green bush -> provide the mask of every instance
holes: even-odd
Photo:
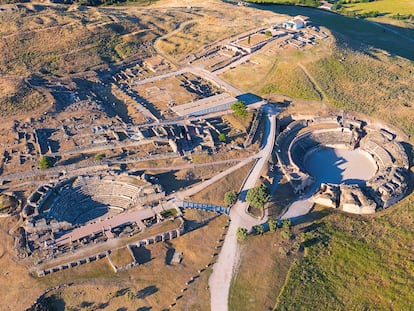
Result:
[[[247,238],[248,234],[248,232],[246,228],[239,227],[236,232],[236,237],[240,240],[245,240]]]
[[[276,231],[277,227],[277,221],[273,219],[270,219],[268,220],[269,230],[272,232]]]
[[[218,136],[219,141],[222,142],[226,142],[227,138],[225,134],[224,133],[220,133]]]

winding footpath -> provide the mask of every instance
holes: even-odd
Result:
[[[266,121],[265,135],[266,139],[265,143],[263,147],[256,157],[257,160],[249,175],[244,182],[239,199],[230,211],[230,216],[231,220],[229,228],[216,264],[213,267],[213,272],[209,280],[209,285],[211,296],[211,311],[228,311],[228,297],[232,278],[237,268],[239,260],[239,251],[236,233],[238,227],[243,227],[249,230],[256,225],[264,223],[267,219],[267,214],[261,219],[257,219],[246,213],[248,206],[246,199],[246,195],[247,191],[255,186],[261,175],[263,169],[267,163],[272,152],[276,135],[276,120],[277,110],[269,105],[265,105],[263,108],[267,116]]]

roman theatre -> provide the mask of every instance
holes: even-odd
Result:
[[[388,207],[398,201],[406,195],[408,186],[409,166],[409,161],[403,146],[404,142],[400,135],[387,125],[360,120],[353,117],[338,116],[325,118],[317,117],[310,117],[302,118],[294,116],[290,116],[280,120],[282,130],[276,142],[276,152],[280,167],[292,186],[296,193],[315,193],[312,199],[315,203],[352,213],[361,214],[369,214]]]

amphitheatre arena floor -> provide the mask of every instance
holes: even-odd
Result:
[[[315,179],[318,184],[322,183],[345,184],[362,184],[374,176],[377,170],[377,167],[372,158],[368,153],[359,149],[352,150],[339,148],[333,148],[325,147],[310,153],[306,158],[304,162],[304,167]]]

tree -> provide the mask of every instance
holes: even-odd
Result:
[[[248,45],[250,45],[251,41],[251,37],[249,34],[247,41]]]
[[[97,154],[94,156],[94,160],[99,161],[103,159],[103,155],[101,154]]]
[[[283,219],[281,223],[281,227],[286,230],[288,230],[286,231],[290,230],[291,226],[291,220],[286,218],[287,219]]]
[[[277,227],[277,221],[273,219],[270,219],[268,220],[269,230],[272,232],[276,231]]]
[[[136,298],[135,297],[134,293],[130,290],[128,290],[126,294],[127,299],[128,301],[132,301]]]
[[[256,233],[257,234],[263,235],[264,231],[264,227],[261,225],[256,225],[255,227],[254,225],[254,230]]]
[[[265,33],[266,36],[271,37],[272,36],[272,32],[270,30],[266,30]]]
[[[248,114],[246,104],[242,101],[238,101],[231,105],[231,109],[232,109],[236,116],[243,118],[245,118],[247,115]]]
[[[249,190],[246,197],[247,202],[253,207],[258,208],[263,208],[264,204],[270,199],[270,195],[269,190],[267,186],[263,184],[262,184],[258,186],[250,189]]]
[[[226,142],[227,138],[225,134],[224,133],[220,133],[218,136],[219,141],[222,142]]]
[[[42,169],[46,169],[51,167],[52,166],[52,162],[50,158],[44,156],[40,158],[39,163],[39,167]]]
[[[236,235],[239,240],[245,240],[247,238],[248,232],[246,228],[239,227],[236,232]]]
[[[224,201],[226,205],[230,206],[236,203],[238,195],[237,195],[236,191],[232,190],[225,193],[224,197]]]

